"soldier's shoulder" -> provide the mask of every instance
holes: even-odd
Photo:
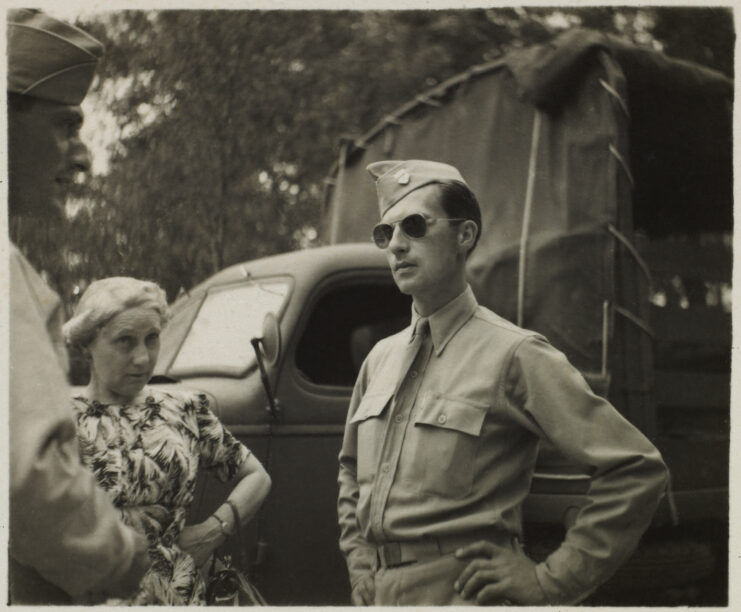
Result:
[[[546,340],[542,335],[535,331],[523,328],[515,324],[485,307],[479,305],[475,310],[472,318],[481,329],[502,339],[517,343],[529,338],[534,338]]]

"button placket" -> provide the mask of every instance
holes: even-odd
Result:
[[[423,378],[419,373],[425,369],[432,352],[432,344],[429,340],[418,353],[412,364],[407,379],[400,388],[395,401],[395,406],[400,410],[394,417],[394,422],[405,425],[401,427],[387,427],[381,458],[381,475],[377,476],[374,488],[370,518],[370,522],[377,538],[384,539],[383,522],[386,505],[393,483],[407,430],[410,422],[409,416],[414,406]]]

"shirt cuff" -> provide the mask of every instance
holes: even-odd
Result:
[[[549,560],[553,561],[550,557],[542,562],[537,564],[535,568],[536,577],[542,591],[546,598],[548,605],[576,605],[589,595],[591,590],[585,588],[580,584],[571,585],[557,578],[556,574],[549,565]]]

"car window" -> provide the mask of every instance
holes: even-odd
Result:
[[[295,366],[304,378],[315,384],[346,387],[353,387],[362,362],[377,341],[395,333],[408,325],[411,317],[411,299],[399,292],[391,279],[387,281],[370,281],[337,285],[327,290],[316,302],[300,337],[295,356]]]
[[[205,295],[203,292],[195,295],[184,296],[178,299],[170,308],[171,317],[164,329],[161,336],[160,352],[156,367],[154,372],[155,376],[168,375],[169,368],[187,333]]]
[[[227,287],[209,291],[169,371],[173,376],[203,372],[239,375],[254,362],[254,352],[250,342],[251,338],[261,336],[264,316],[269,312],[278,313],[286,299],[291,284],[286,278]]]

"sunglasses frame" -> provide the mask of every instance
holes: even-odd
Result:
[[[405,236],[410,239],[415,240],[422,239],[427,235],[428,227],[438,221],[459,222],[467,220],[466,218],[441,218],[427,217],[420,213],[412,213],[399,220],[388,223],[380,223],[374,226],[371,236],[371,239],[378,248],[385,250],[389,245],[393,236],[394,229],[398,225]],[[409,219],[414,217],[421,217],[424,221],[424,230],[420,236],[413,236],[406,231],[403,224]],[[386,240],[383,247],[376,238],[376,230],[381,230]],[[390,230],[384,229],[389,227]]]

